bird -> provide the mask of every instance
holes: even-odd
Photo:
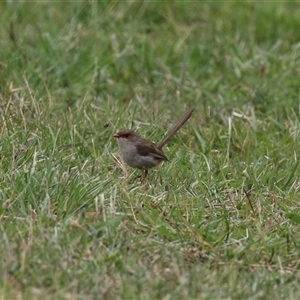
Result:
[[[117,140],[118,146],[123,160],[129,167],[140,169],[142,172],[141,178],[141,182],[144,183],[148,174],[148,170],[159,165],[164,161],[169,161],[167,157],[164,153],[162,149],[165,145],[177,132],[187,121],[193,113],[194,108],[190,108],[184,115],[176,124],[170,132],[166,136],[163,140],[158,146],[152,142],[144,138],[139,135],[134,131],[129,129],[124,129],[117,132],[114,136]]]

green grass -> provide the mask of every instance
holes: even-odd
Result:
[[[298,1],[276,2],[247,2],[185,1],[163,2],[140,1],[35,3],[15,2],[0,2],[1,17],[0,22],[0,113],[1,117],[0,136],[0,233],[0,299],[298,299],[300,295],[299,281],[300,229],[299,183],[300,125],[299,119],[300,31],[299,5]],[[128,168],[130,176],[125,180],[119,162],[119,153],[113,135],[120,128],[132,128],[157,143],[189,107],[196,107],[193,116],[164,149],[170,162],[150,171],[147,184],[141,185],[135,178],[138,172]]]

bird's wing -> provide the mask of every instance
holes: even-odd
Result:
[[[151,143],[146,143],[148,144],[138,145],[137,146],[137,151],[139,155],[144,156],[148,156],[150,152],[151,154],[154,158],[166,161],[168,161],[167,157],[166,156],[163,152],[163,151],[156,147],[155,144]]]

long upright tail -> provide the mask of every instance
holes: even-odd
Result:
[[[174,136],[181,127],[185,124],[192,114],[194,110],[194,108],[189,108],[191,109],[188,109],[184,116],[180,119],[174,127],[166,136],[163,140],[158,146],[159,149],[162,149],[165,144]]]

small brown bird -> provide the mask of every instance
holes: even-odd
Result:
[[[127,129],[122,130],[113,136],[117,138],[118,146],[122,157],[124,161],[128,166],[142,170],[141,182],[144,182],[148,173],[148,169],[152,168],[158,165],[164,161],[168,161],[167,157],[162,150],[163,146],[169,141],[191,116],[195,108],[190,108],[169,133],[159,145],[157,146],[153,143],[143,138],[131,130]]]

